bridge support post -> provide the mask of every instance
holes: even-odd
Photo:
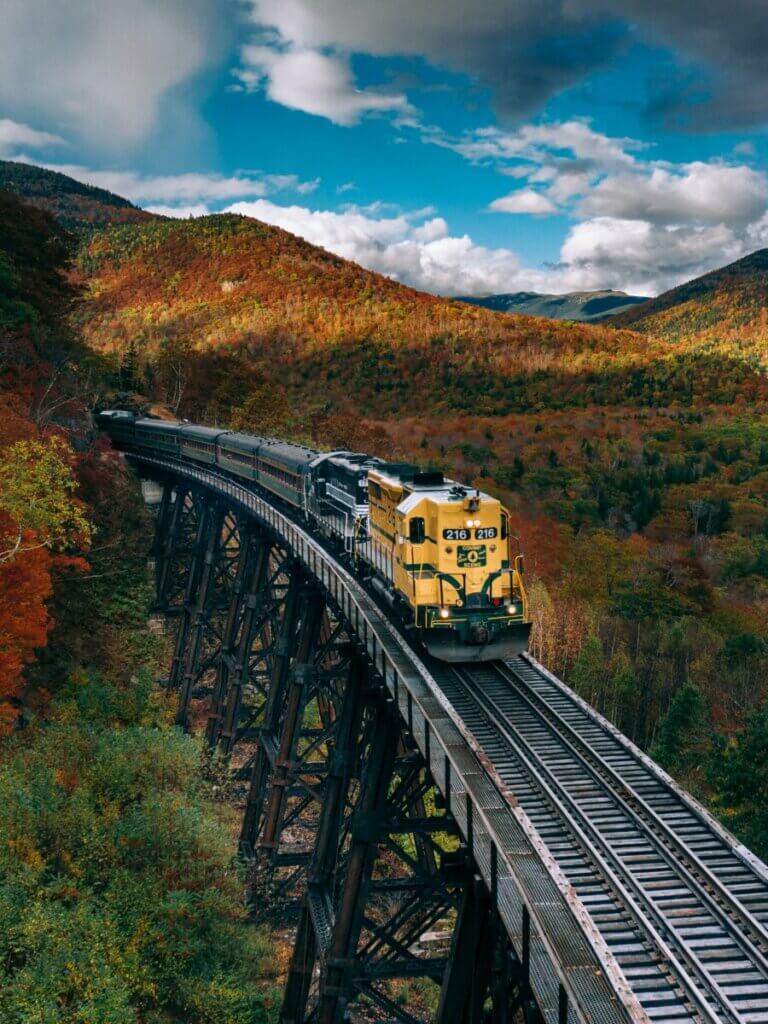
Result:
[[[240,838],[240,850],[246,857],[252,857],[262,821],[265,794],[271,766],[276,752],[276,740],[292,656],[295,648],[296,626],[299,618],[301,590],[305,582],[303,572],[297,564],[289,567],[290,575],[279,636],[275,646],[263,722],[251,770],[248,795]]]
[[[326,601],[322,592],[304,587],[302,620],[296,648],[296,656],[290,671],[280,735],[270,737],[270,744],[264,743],[264,751],[269,755],[271,749],[275,749],[268,795],[265,802],[264,821],[258,847],[263,859],[276,863],[291,777],[291,769],[295,760],[305,704],[316,668],[314,661]]]
[[[282,1024],[300,1024],[304,1019],[318,952],[318,930],[321,943],[330,933],[333,924],[330,914],[334,899],[333,881],[337,863],[337,851],[350,784],[354,773],[367,673],[365,664],[356,656],[351,667],[335,738],[335,746],[330,757],[323,804],[318,826],[317,839],[309,871],[307,893],[301,908],[294,949],[285,991],[281,1017]]]
[[[400,1003],[392,986],[419,977],[432,979],[436,995],[448,961],[440,950],[420,948],[422,937],[447,946],[447,933],[429,931],[450,919],[457,905],[465,873],[458,858],[447,848],[456,844],[454,823],[449,816],[428,813],[425,797],[433,783],[393,704],[387,700],[366,664],[356,662],[350,675],[336,730],[336,745],[330,758],[323,802],[281,1015],[281,1024],[303,1024],[310,1020],[325,1024],[341,1024],[348,1004],[362,993],[395,1020],[412,1023],[417,1019]]]
[[[171,605],[173,568],[178,558],[184,531],[185,516],[194,505],[190,490],[181,482],[165,481],[163,488],[163,494],[156,524],[153,552],[155,556],[155,610],[167,615],[178,607]]]
[[[472,873],[469,865],[467,883],[464,888],[460,910],[453,934],[448,966],[443,980],[437,1016],[437,1024],[483,1024],[483,1010],[490,979],[490,966],[494,955],[495,935],[490,897],[480,878]]]
[[[386,808],[388,791],[393,769],[399,729],[392,711],[381,716],[372,716],[367,726],[374,732],[364,771],[360,801],[351,819],[351,842],[339,904],[329,945],[325,972],[321,976],[318,1015],[319,1024],[339,1024],[352,992],[350,975],[363,923],[363,915],[382,823]]]
[[[198,521],[192,556],[188,571],[184,596],[175,642],[174,651],[167,683],[168,689],[175,690],[180,689],[190,631],[193,618],[204,560],[204,553],[208,538],[208,531],[212,512],[207,503],[202,505]]]
[[[189,704],[194,684],[198,673],[205,620],[214,587],[216,562],[221,539],[223,512],[218,506],[210,508],[206,505],[201,514],[195,552],[189,578],[190,583],[177,639],[176,652],[169,685],[180,690],[176,723],[186,728],[188,724]]]
[[[271,542],[249,523],[243,529],[238,567],[224,627],[216,683],[212,693],[206,730],[206,742],[212,747],[220,743],[225,754],[230,753],[236,734],[241,703],[242,687],[247,680],[252,648],[258,626],[258,613],[264,603],[263,594],[269,563]]]

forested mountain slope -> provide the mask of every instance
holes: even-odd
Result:
[[[154,682],[167,660],[167,637],[148,634],[147,554],[152,524],[124,462],[91,430],[89,408],[108,381],[110,367],[83,347],[69,317],[80,296],[67,276],[73,241],[48,213],[0,190],[0,1021],[167,1022],[249,1024],[265,1021],[276,970],[276,953],[262,929],[255,929],[243,906],[244,877],[233,863],[234,838],[225,806],[211,798],[195,740],[173,728],[173,708]]]
[[[127,200],[103,189],[81,183],[66,175],[22,162],[0,160],[0,188],[16,193],[28,203],[52,213],[63,226],[74,231],[90,230],[114,223],[144,222],[155,219],[154,215],[138,208]]]
[[[220,215],[180,222],[164,221],[110,228],[93,236],[82,250],[79,265],[88,298],[78,315],[81,329],[94,348],[129,360],[143,374],[149,366],[167,399],[177,388],[167,372],[181,360],[191,373],[193,363],[236,360],[246,393],[248,374],[275,376],[305,408],[318,410],[330,403],[380,416],[412,411],[417,404],[423,413],[475,412],[497,415],[516,411],[641,401],[653,405],[670,400],[732,402],[737,394],[763,395],[767,382],[737,358],[712,359],[682,351],[662,339],[598,326],[576,325],[538,318],[504,315],[415,291],[326,252],[281,229],[236,215]],[[201,406],[190,379],[178,407],[195,415],[222,415],[237,396],[223,395],[217,406]],[[209,380],[205,393],[212,400],[217,388]]]
[[[684,340],[712,344],[723,350],[730,344],[761,348],[757,353],[765,363],[765,345],[768,340],[768,319],[765,312],[768,302],[768,249],[761,249],[735,262],[688,282],[612,318],[610,322],[613,326],[624,327],[676,341]]]

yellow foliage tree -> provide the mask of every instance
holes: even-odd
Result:
[[[21,440],[0,449],[0,511],[5,513],[4,535],[0,540],[0,563],[9,561],[22,552],[41,547],[61,552],[75,545],[82,550],[90,546],[92,527],[81,504],[74,495],[78,484],[70,466],[71,449],[62,439],[52,436],[41,440]]]

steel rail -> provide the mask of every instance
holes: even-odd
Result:
[[[513,944],[527,934],[526,918],[531,923],[528,947],[532,984],[541,1010],[547,1022],[565,1024],[563,994],[567,995],[567,1020],[587,1024],[650,1024],[650,1019],[604,939],[535,828],[509,792],[494,767],[443,696],[432,674],[366,590],[316,538],[255,490],[198,463],[128,449],[125,453],[152,472],[180,477],[232,502],[260,520],[315,577],[350,625],[413,736],[465,840]]]
[[[675,780],[626,736],[612,723],[541,664],[527,651],[520,655],[518,664],[527,664],[542,682],[547,684],[572,706],[574,712],[580,712],[606,739],[610,740],[635,762],[638,770],[643,771],[647,781],[654,783],[665,792],[674,797],[681,807],[714,839],[741,862],[742,866],[755,875],[764,883],[768,885],[768,866],[750,850],[737,840],[717,819],[688,792],[680,787]],[[768,922],[768,908],[765,916]]]
[[[639,793],[631,787],[609,763],[597,755],[586,742],[555,708],[529,687],[511,665],[505,664],[497,670],[515,678],[520,695],[536,714],[555,723],[562,738],[575,755],[580,758],[592,773],[603,777],[613,789],[614,794],[638,824],[643,824],[643,816],[650,820],[653,828],[646,828],[647,834],[653,837],[665,862],[685,873],[687,883],[696,890],[707,907],[726,929],[732,931],[735,939],[740,946],[762,970],[768,988],[768,959],[764,950],[768,947],[768,931],[741,902],[723,884],[687,844],[681,842],[670,827]],[[662,837],[686,863],[676,860],[658,842]],[[750,932],[758,938],[749,943],[747,937]],[[729,911],[724,910],[721,903],[728,907]]]
[[[759,1009],[753,1001],[743,1012],[724,991],[715,976],[719,968],[717,962],[703,969],[707,985],[740,1021],[768,1019],[768,963],[761,947],[750,939],[750,933],[762,936],[762,926],[709,869],[702,865],[701,871],[695,854],[672,833],[669,826],[618,773],[563,717],[559,712],[524,680],[511,664],[503,665],[499,663],[492,668],[535,717],[607,795],[654,852],[659,861],[690,894],[692,905],[704,912],[727,940],[734,952],[733,965],[738,964],[737,953],[743,957],[746,966],[740,980],[742,993],[759,999]],[[700,960],[688,941],[680,934],[671,916],[666,925],[667,929],[678,933],[677,944],[688,947],[688,956]],[[697,940],[701,942],[706,925],[700,925]],[[649,891],[646,898],[653,901],[653,894]]]
[[[620,875],[627,875],[624,866],[604,837],[577,803],[559,784],[554,773],[526,741],[518,727],[508,718],[503,709],[475,677],[476,669],[470,666],[452,666],[452,670],[462,682],[466,691],[516,756],[519,767],[561,817],[565,828],[575,834],[582,846],[586,862],[591,860],[630,913],[637,927],[649,937],[664,959],[664,965],[672,971],[671,977],[681,988],[704,1020],[714,1024],[722,1019],[708,1003],[705,995],[689,975],[690,969],[716,995],[722,1009],[735,1024],[744,1024],[745,1019],[718,985],[713,985],[704,965],[698,956],[681,941],[682,951],[688,961],[686,966],[663,936],[662,931],[670,928],[669,923],[649,899],[640,884],[629,875],[624,882]],[[653,1016],[653,1003],[664,993],[652,991],[646,993],[649,1015]],[[499,670],[491,664],[483,667],[483,671]],[[656,961],[649,951],[649,967]]]

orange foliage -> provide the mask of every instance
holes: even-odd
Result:
[[[550,582],[559,576],[561,567],[566,558],[571,542],[568,528],[563,524],[543,515],[528,517],[515,510],[510,510],[510,528],[513,552],[516,546],[525,557],[525,568],[527,573]]]
[[[8,731],[16,717],[19,698],[23,684],[22,674],[24,666],[32,661],[36,650],[44,646],[53,623],[45,604],[53,593],[51,573],[53,557],[44,547],[27,549],[23,555],[0,564],[0,731]],[[0,512],[0,536],[13,533],[12,523]],[[34,537],[27,537],[24,542],[32,545]]]

